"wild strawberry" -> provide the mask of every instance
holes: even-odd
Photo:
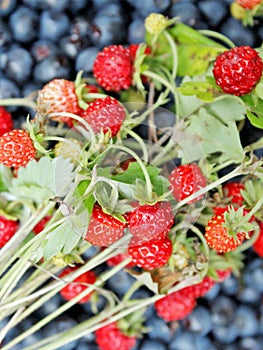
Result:
[[[262,60],[258,52],[254,49],[248,46],[240,46],[228,50],[219,55],[216,59],[214,65],[213,72],[216,82],[221,88],[225,93],[232,94],[237,96],[241,96],[250,93],[258,82],[262,76],[263,64]]]
[[[179,201],[184,199],[206,186],[206,180],[200,168],[197,164],[193,163],[191,164],[187,164],[181,165],[173,169],[169,177],[170,184],[171,184],[170,188],[172,191],[172,193],[176,200]],[[198,197],[188,203],[193,203],[197,201],[204,196],[198,196]]]
[[[88,288],[90,284],[94,284],[96,280],[96,276],[94,272],[92,271],[87,271],[69,283],[63,288],[60,291],[61,296],[66,300],[71,300],[79,294]],[[62,278],[74,271],[78,269],[78,266],[71,267],[67,266],[59,275],[59,277]],[[92,292],[87,295],[78,301],[79,304],[82,304],[88,302],[91,296]]]
[[[18,229],[18,225],[19,226],[17,221],[8,219],[3,216],[0,216],[0,248],[2,248],[14,235]]]
[[[103,87],[107,91],[113,91],[117,92],[121,90],[126,90],[131,86],[132,82],[133,67],[131,57],[129,51],[121,45],[111,45],[106,47],[101,51],[98,54],[94,62],[93,69],[94,76],[97,80],[98,84]]]
[[[239,182],[234,182],[230,183],[227,183],[223,185],[223,192],[226,197],[230,197],[231,198],[231,202],[238,205],[238,206],[242,206],[244,199],[241,193],[241,190],[244,190],[245,186],[243,183]]]
[[[1,136],[7,132],[9,132],[13,127],[13,121],[12,116],[4,107],[0,106],[0,136]]]
[[[213,249],[220,253],[229,252],[235,250],[238,246],[242,244],[242,243],[246,237],[246,232],[237,232],[239,233],[234,232],[225,226],[225,220],[224,215],[214,215],[208,222],[207,226],[205,228],[205,236],[208,246]]]
[[[132,61],[134,61],[136,57],[136,54],[140,44],[130,44],[127,49],[128,50],[129,50],[130,55],[132,59]],[[147,55],[149,55],[151,52],[151,48],[147,46],[145,49],[144,53]]]
[[[64,79],[54,79],[49,82],[39,91],[38,104],[38,108],[41,113],[47,115],[56,112],[67,112],[75,114],[80,116],[81,109],[79,106],[74,82]],[[57,121],[66,123],[69,127],[73,127],[73,119],[66,117],[58,117],[51,118]]]
[[[122,350],[129,350],[133,348],[135,346],[137,338],[134,336],[130,336],[123,333],[123,332],[118,326],[117,322],[113,322],[95,331],[95,340],[100,350],[111,350],[115,349]]]
[[[126,227],[126,223],[120,221],[108,214],[103,212],[103,211],[99,204],[96,203],[94,206],[88,228],[85,238],[86,240],[94,245],[101,246],[110,246],[114,242],[121,238],[124,233],[124,228]]]
[[[89,93],[99,93],[99,89],[96,85],[86,84],[85,86],[85,90]]]
[[[95,133],[98,133],[102,130],[104,134],[111,130],[111,135],[115,136],[119,131],[125,118],[125,111],[122,105],[118,101],[118,100],[112,97],[108,96],[105,98],[97,99],[91,102],[86,110],[82,110],[81,117],[89,123]]]
[[[157,313],[159,317],[168,322],[173,321],[183,320],[186,316],[192,312],[196,305],[196,300],[190,296],[180,290],[165,296],[161,299],[155,302],[154,306]]]
[[[52,216],[48,215],[46,216],[36,224],[32,231],[33,231],[34,234],[38,234],[44,229],[46,225],[49,221],[52,218],[50,217]]]
[[[260,230],[259,235],[257,239],[254,243],[253,246],[253,250],[261,257],[263,257],[263,222],[259,222],[258,225],[259,223],[259,228]]]
[[[132,241],[129,243],[128,252],[133,262],[139,267],[143,268],[147,270],[151,270],[166,265],[172,253],[172,244],[171,240],[167,237],[162,237],[160,238],[154,239],[143,243],[139,245],[134,245],[137,243]]]
[[[136,203],[132,204],[135,208],[134,210],[126,214],[127,225],[130,231],[133,236],[133,243],[137,245],[149,240],[155,239],[161,236],[166,236],[170,230],[174,222],[174,216],[172,210],[171,204],[169,202],[161,201],[153,205],[146,204],[144,205],[140,205]]]
[[[0,162],[8,167],[18,168],[25,165],[36,156],[36,151],[34,147],[33,143],[27,131],[20,129],[13,129],[0,137]]]
[[[262,3],[262,0],[235,0],[236,3],[245,9],[250,9],[250,10],[254,8],[256,6]]]

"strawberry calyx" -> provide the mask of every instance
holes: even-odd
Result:
[[[229,206],[227,211],[225,211],[224,216],[224,222],[222,226],[227,228],[227,234],[232,237],[236,238],[237,234],[241,232],[245,234],[246,238],[250,238],[249,232],[255,228],[255,224],[249,222],[251,217],[251,214],[243,215],[245,214],[244,209],[245,207],[243,206],[239,208],[235,208],[231,206]]]
[[[87,83],[85,79],[83,78],[82,77],[83,71],[79,71],[74,82],[75,88],[75,92],[78,100],[78,104],[80,108],[86,110],[88,107],[88,103],[84,100],[83,96],[87,91],[86,87]]]
[[[126,335],[131,337],[135,337],[137,338],[142,336],[142,334],[147,332],[147,328],[142,325],[145,321],[145,319],[144,314],[146,309],[142,307],[142,309],[136,311],[124,317],[117,321],[117,325],[121,332]]]

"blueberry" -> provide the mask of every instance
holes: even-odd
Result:
[[[122,21],[118,19],[105,16],[96,16],[92,24],[92,28],[91,32],[90,37],[94,45],[100,48],[102,48],[105,46],[116,44],[120,44],[124,42],[127,36],[127,30],[126,26],[124,26]]]
[[[38,28],[38,16],[36,12],[35,12],[31,9],[25,6],[19,6],[10,16],[10,28],[13,34],[14,39],[19,42],[24,43],[26,43],[32,41],[36,36]]]
[[[244,272],[244,280],[246,284],[257,291],[261,293],[263,293],[263,282],[262,284],[263,278],[263,260],[260,258],[256,258],[247,264],[246,268]]]
[[[7,98],[19,97],[20,95],[20,91],[18,87],[15,82],[11,80],[4,77],[1,77],[0,80],[0,99]]]
[[[159,341],[163,343],[168,343],[171,341],[172,337],[172,333],[171,329],[165,321],[158,317],[150,317],[152,318],[148,318],[145,325],[149,330],[147,334],[150,339],[155,341]]]
[[[129,43],[133,43],[138,44],[143,42],[144,41],[145,31],[144,20],[139,18],[138,19],[134,19],[130,24],[128,28],[128,37],[127,39]]]
[[[240,289],[237,295],[237,299],[243,303],[253,304],[257,304],[261,299],[261,293],[252,287],[250,286],[245,286],[241,288]]]
[[[77,0],[79,1],[74,0],[70,0],[70,8],[71,12],[75,14],[75,13],[79,12],[79,11],[89,7],[91,0]]]
[[[10,14],[14,9],[17,5],[17,1],[15,0],[4,0],[0,1],[0,16],[6,16]]]
[[[130,288],[133,282],[134,282],[134,278],[123,270],[120,270],[107,281],[107,283],[108,287],[120,297],[124,295]]]
[[[255,310],[248,306],[244,305],[240,305],[236,311],[235,315],[234,324],[238,331],[240,336],[243,337],[249,337],[257,335],[259,328],[259,324]]]
[[[203,336],[208,334],[211,330],[212,326],[211,320],[211,316],[209,310],[205,307],[200,305],[195,308],[192,313],[185,318],[182,322],[184,326],[184,328],[188,330],[189,331],[196,333]]]
[[[94,6],[96,10],[101,8],[108,4],[109,3],[116,2],[114,3],[119,3],[119,0],[93,0],[93,6]]]
[[[58,0],[23,0],[25,4],[26,4],[31,7],[34,8],[41,10],[45,10],[46,9],[50,10],[54,12],[61,12],[65,10],[68,6],[69,1],[67,0],[62,0],[56,1]]]
[[[33,71],[33,75],[36,82],[46,83],[55,78],[60,78],[69,79],[70,73],[70,68],[68,59],[65,55],[57,54],[55,55],[51,55],[46,58],[40,62],[36,64]]]
[[[166,347],[162,342],[154,340],[148,339],[144,339],[141,344],[139,349],[142,350],[166,350]]]
[[[231,275],[230,277],[224,280],[221,284],[221,288],[223,293],[229,296],[233,296],[237,295],[237,294],[239,290],[239,281],[235,276]]]
[[[41,84],[37,84],[36,82],[31,82],[24,84],[22,88],[22,97],[26,97],[37,92],[42,87]]]
[[[11,41],[11,33],[9,28],[6,24],[5,22],[0,19],[0,47],[2,48],[6,45],[8,45]]]
[[[233,18],[227,18],[222,24],[220,28],[218,30],[223,34],[233,41],[236,46],[248,45],[253,47],[255,42],[255,36],[253,32],[250,28],[246,27],[244,27],[240,21]]]
[[[220,325],[227,326],[233,322],[235,315],[235,311],[237,306],[236,304],[231,298],[221,295],[215,300],[211,306],[211,316],[212,322],[215,327],[220,326]]]
[[[217,298],[221,290],[221,288],[220,283],[216,283],[205,295],[203,298],[206,300],[210,300],[208,301],[215,300]]]
[[[203,1],[198,1],[198,5],[199,9],[204,16],[208,24],[213,27],[217,26],[223,19],[227,14],[227,8],[226,6],[222,6],[222,1],[220,0],[205,0]]]
[[[34,42],[31,47],[31,53],[34,59],[38,62],[53,54],[54,54],[58,51],[56,45],[51,40],[47,39],[41,39]]]
[[[213,326],[213,328],[212,332],[214,336],[217,340],[223,344],[232,344],[238,337],[239,333],[237,329],[234,324],[229,324],[227,325],[219,325]]]
[[[5,69],[7,77],[14,81],[15,81],[20,84],[26,82],[30,77],[33,64],[33,60],[30,54],[25,48],[19,47],[14,47],[9,50],[7,54],[7,60]]]
[[[194,26],[196,22],[200,20],[200,13],[197,7],[194,3],[190,2],[184,2],[180,1],[182,2],[177,2],[172,5],[170,10],[169,13],[171,17],[179,17],[180,21],[191,26]]]
[[[76,71],[78,71],[82,70],[85,72],[91,72],[93,69],[93,65],[99,51],[100,50],[96,47],[94,45],[83,50],[77,55],[75,63],[75,67]]]
[[[147,17],[150,13],[154,12],[155,13],[163,13],[167,10],[171,3],[171,1],[169,0],[148,0],[143,3],[143,7],[141,0],[136,0],[132,1],[129,1],[130,4],[135,7],[135,9],[139,15],[143,18]]]
[[[123,22],[128,20],[128,15],[126,11],[124,11],[124,10],[120,3],[112,1],[110,1],[99,9],[96,14],[96,16],[104,16],[118,19],[119,20],[123,21]]]
[[[189,332],[181,332],[183,333],[176,334],[175,338],[173,340],[169,345],[169,350],[216,350],[215,346],[214,346],[209,338],[205,336],[200,336],[196,334]]]
[[[263,338],[263,337],[259,336],[257,337],[246,337],[240,340],[239,345],[239,350],[249,350],[253,349],[254,350],[262,350]]]
[[[42,12],[39,19],[40,23],[39,37],[42,38],[49,39],[55,42],[60,40],[61,38],[67,34],[70,26],[70,21],[68,16],[64,13],[53,13],[47,10]]]

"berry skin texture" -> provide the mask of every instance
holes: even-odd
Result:
[[[77,95],[76,95],[74,82],[64,79],[54,79],[49,82],[40,90],[38,100],[38,108],[41,113],[47,115],[56,112],[66,112],[75,114],[79,116],[81,112],[81,108],[79,107]],[[51,118],[57,121],[66,123],[69,127],[73,127],[73,119],[66,117],[59,117]]]
[[[95,337],[96,343],[97,343],[100,350],[111,350],[115,349],[122,350],[129,350],[133,348],[136,344],[136,342],[137,338],[133,336],[129,336],[124,334],[118,327],[117,323],[113,322],[95,331]]]
[[[0,162],[8,167],[18,168],[25,165],[36,156],[36,151],[34,147],[33,143],[27,131],[20,129],[13,129],[0,137]]]
[[[190,296],[189,296],[180,290],[175,292],[165,296],[165,297],[155,302],[154,306],[157,313],[159,317],[160,317],[167,322],[182,320],[183,319],[192,312],[196,305],[196,300]]]
[[[86,110],[82,110],[81,115],[82,118],[89,123],[95,133],[99,133],[102,130],[104,134],[110,131],[112,137],[116,136],[120,129],[125,118],[126,114],[124,109],[122,105],[118,101],[118,100],[112,97],[108,96],[105,98],[97,99],[90,103],[88,108]]]
[[[36,224],[32,231],[33,231],[34,234],[38,234],[44,229],[46,225],[49,221],[52,218],[50,217],[52,216],[48,215],[46,216]]]
[[[253,245],[252,247],[254,251],[258,254],[258,256],[263,258],[263,222],[259,222],[259,228],[260,230],[259,235],[257,239]]]
[[[169,176],[169,180],[171,185],[170,188],[172,191],[172,193],[176,200],[179,201],[184,199],[206,186],[206,179],[202,173],[198,165],[194,163],[188,164],[177,166],[179,167],[174,168]],[[188,202],[193,203],[197,201],[204,196],[200,196]]]
[[[2,248],[14,235],[18,229],[18,222],[13,220],[10,220],[4,217],[5,216],[0,216],[0,248]]]
[[[261,4],[262,0],[235,0],[236,3],[245,9],[249,9],[250,10],[254,8],[256,6],[260,4]]]
[[[145,269],[146,270],[151,270],[166,265],[172,253],[172,244],[171,240],[167,237],[151,240],[139,245],[135,245],[132,238],[130,244],[129,242],[128,252],[133,261],[137,266]]]
[[[233,183],[228,183],[224,184],[223,188],[223,192],[226,197],[231,197],[231,202],[238,205],[238,206],[242,206],[244,199],[240,191],[245,189],[245,185],[243,183],[237,182],[231,182]]]
[[[129,50],[125,49],[122,45],[109,45],[111,46],[106,46],[103,50],[99,52],[94,62],[93,69],[93,73],[99,85],[107,91],[112,91],[117,92],[128,89],[132,84],[132,80],[133,68],[132,61],[130,55]]]
[[[96,276],[94,272],[92,271],[87,271],[75,279],[74,278],[73,282],[69,283],[63,288],[60,291],[61,296],[66,300],[71,300],[86,289],[90,287],[86,284],[94,284],[96,280]],[[78,265],[73,267],[67,267],[60,273],[59,277],[62,278],[74,271],[78,269]],[[78,304],[82,304],[88,302],[90,299],[92,292],[91,292],[78,301]]]
[[[4,107],[0,106],[0,136],[1,136],[7,132],[11,131],[13,127],[13,121],[12,116]]]
[[[171,203],[162,201],[155,204],[151,205],[146,204],[141,206],[136,204],[134,210],[126,214],[127,225],[130,231],[133,236],[133,244],[140,244],[146,241],[166,236],[170,230],[174,222],[174,216],[172,210]]]
[[[219,55],[216,59],[214,64],[213,73],[217,84],[225,93],[240,96],[250,93],[253,89],[260,79],[262,75],[263,64],[262,60],[260,56],[256,50],[248,46],[239,46],[226,51]]]
[[[124,233],[124,228],[126,227],[126,223],[120,221],[108,214],[104,213],[101,207],[96,203],[93,209],[90,222],[87,231],[85,238],[87,241],[94,245],[105,247],[105,246],[109,246],[116,241],[122,237]]]
[[[205,228],[205,236],[208,246],[213,249],[220,253],[224,253],[229,252],[235,250],[238,246],[242,244],[247,235],[243,232],[238,233],[234,236],[230,236],[228,233],[228,228],[223,226],[225,220],[223,215],[214,215],[208,222],[207,226]]]
[[[106,262],[108,266],[112,267],[116,266],[123,261],[128,258],[129,258],[129,254],[126,252],[124,252],[116,255],[108,259]],[[136,266],[136,264],[132,261],[125,266],[129,268]]]

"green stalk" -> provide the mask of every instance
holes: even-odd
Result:
[[[140,146],[143,153],[142,159],[147,163],[148,161],[148,152],[146,146],[144,142],[138,134],[131,130],[125,127],[123,127],[123,130],[137,141]]]
[[[21,106],[30,108],[36,110],[37,105],[36,104],[35,102],[30,99],[24,98],[8,98],[4,99],[0,99],[0,105],[3,106]]]
[[[217,39],[221,41],[227,45],[231,48],[234,48],[236,46],[233,41],[232,41],[227,37],[220,33],[209,30],[205,30],[205,29],[203,30],[199,30],[200,33],[206,36],[208,36]]]

